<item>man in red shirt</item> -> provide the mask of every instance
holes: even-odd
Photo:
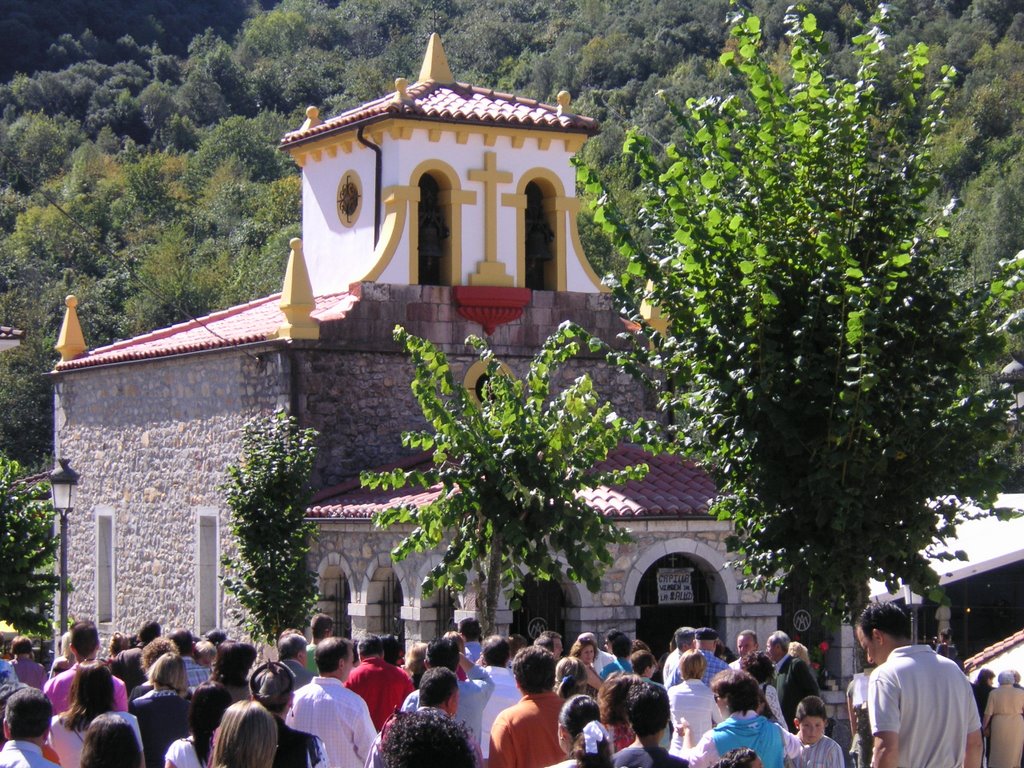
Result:
[[[513,661],[512,670],[517,687],[523,695],[519,702],[498,714],[490,732],[489,768],[529,768],[552,765],[565,759],[565,755],[558,741],[557,724],[563,700],[553,692],[556,662],[552,654],[540,646],[530,646],[519,651]]]
[[[367,635],[358,642],[359,663],[348,676],[345,686],[350,690],[356,693],[366,702],[374,727],[379,732],[390,715],[401,706],[407,695],[413,691],[413,686],[410,678],[402,669],[385,661],[383,657],[383,644],[377,635]]]

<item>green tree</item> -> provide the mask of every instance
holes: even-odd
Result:
[[[316,527],[304,517],[310,495],[308,482],[316,455],[316,430],[299,428],[296,420],[280,409],[270,416],[257,416],[245,425],[242,438],[242,456],[239,464],[227,467],[228,480],[221,488],[231,511],[230,530],[237,547],[237,553],[224,555],[221,562],[228,574],[223,579],[224,588],[237,599],[242,609],[240,617],[252,638],[273,643],[283,628],[305,625],[317,595],[315,574],[308,569],[307,557]]]
[[[608,545],[625,540],[628,535],[578,497],[586,489],[642,477],[648,468],[643,464],[620,471],[596,472],[594,466],[622,441],[649,441],[645,423],[629,425],[606,403],[602,403],[589,377],[582,375],[559,392],[552,385],[559,367],[586,348],[593,352],[604,349],[603,343],[572,323],[564,323],[542,346],[522,380],[515,377],[495,357],[484,341],[472,336],[467,340],[485,365],[485,384],[479,401],[454,379],[447,357],[430,342],[396,327],[395,338],[411,358],[414,371],[412,390],[432,430],[403,434],[404,446],[433,451],[433,465],[425,471],[399,469],[383,473],[362,473],[364,487],[442,486],[437,500],[418,508],[394,507],[376,515],[377,526],[411,522],[416,528],[391,553],[399,561],[411,553],[443,548],[442,558],[423,581],[425,595],[445,585],[462,591],[473,574],[481,620],[487,632],[493,631],[499,590],[503,589],[514,604],[525,573],[546,581],[565,575],[595,591],[611,556]]]
[[[902,59],[890,101],[877,83],[886,56],[882,17],[854,41],[860,71],[848,80],[827,70],[823,40],[813,15],[788,18],[788,68],[773,64],[764,48],[759,18],[739,13],[722,62],[745,86],[742,94],[690,102],[676,113],[685,139],[657,158],[648,141],[634,133],[626,144],[648,187],[636,232],[616,231],[631,260],[617,292],[627,308],[650,301],[668,323],[663,334],[645,325],[654,353],[641,349],[623,361],[639,371],[645,363],[657,373],[664,407],[676,415],[678,446],[711,468],[722,495],[714,511],[736,527],[731,545],[752,587],[804,584],[825,612],[837,619],[863,604],[869,578],[894,586],[900,578],[926,592],[937,580],[921,551],[947,542],[964,516],[966,500],[992,501],[1002,470],[995,454],[1006,435],[1006,406],[980,374],[1004,353],[1004,337],[995,330],[1009,283],[970,284],[959,264],[942,259],[946,229],[926,215],[928,197],[939,183],[928,156],[950,84],[950,71],[929,93],[927,48],[915,44]],[[614,220],[608,207],[598,217]]]
[[[46,483],[34,484],[23,480],[21,466],[0,453],[0,615],[19,632],[46,634],[52,629],[51,614],[58,579],[53,572],[57,543],[54,533],[54,515]]]

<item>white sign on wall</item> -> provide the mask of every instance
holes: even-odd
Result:
[[[660,568],[657,572],[658,594],[658,604],[671,604],[694,603],[694,595],[692,585],[692,576],[693,568]]]

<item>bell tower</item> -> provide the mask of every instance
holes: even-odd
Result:
[[[571,113],[569,93],[560,92],[555,106],[454,81],[439,35],[430,38],[417,82],[396,78],[394,92],[323,121],[316,107],[309,107],[304,125],[283,137],[281,145],[302,169],[304,251],[315,296],[344,291],[354,282],[367,281],[406,285],[446,285],[582,292],[603,290],[581,247],[576,222],[575,172],[570,159],[599,128],[595,120]]]

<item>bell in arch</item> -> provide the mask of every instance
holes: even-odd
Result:
[[[420,193],[418,224],[418,248],[419,284],[426,285],[442,285],[441,267],[444,254],[443,240],[448,238],[449,232],[442,209],[439,204],[439,187],[435,179],[426,173],[419,181]]]
[[[525,277],[526,287],[535,290],[545,290],[550,289],[545,280],[546,264],[552,260],[551,245],[555,236],[546,219],[543,208],[543,193],[538,185],[532,182],[526,186],[527,204],[525,214],[525,241],[524,245],[526,273]]]

